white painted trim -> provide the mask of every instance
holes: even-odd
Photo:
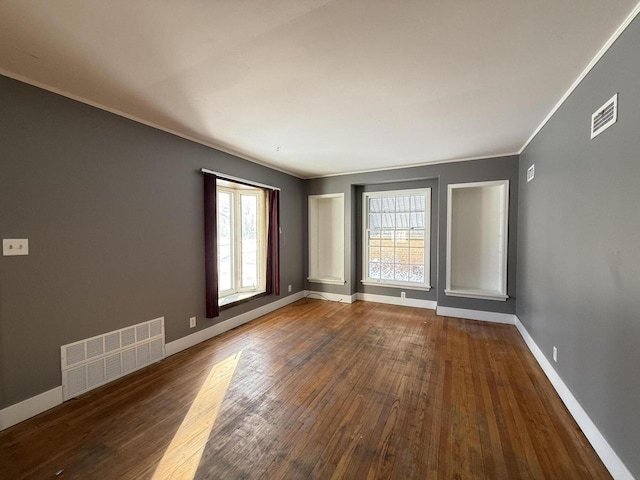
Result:
[[[59,386],[52,389],[13,405],[0,410],[0,431],[8,428],[63,403],[63,387]]]
[[[87,99],[82,97],[31,79],[2,68],[0,68],[0,74],[7,77],[65,97],[128,119],[133,121],[182,138],[237,157],[248,161],[301,179],[306,178],[290,171],[280,168],[268,163],[258,160],[224,145],[191,136],[166,127],[161,126],[138,117]]]
[[[436,315],[443,316],[476,320],[497,323],[515,325],[516,321],[516,316],[512,314],[482,311],[441,306],[437,306]]]
[[[519,152],[510,153],[459,158],[444,160],[438,160],[431,162],[426,162],[396,166],[386,167],[345,172],[305,177],[302,179],[311,179],[335,177],[340,176],[362,174],[393,170],[415,168],[433,165],[470,161],[500,158],[519,155]],[[413,178],[409,180],[416,180],[429,179],[433,177],[426,177],[422,178]],[[385,183],[396,183],[402,180],[393,180]]]
[[[481,293],[481,291],[461,290],[449,290],[445,289],[445,295],[449,296],[480,299],[501,301],[505,301],[510,297],[507,295],[487,293]]]
[[[633,476],[618,456],[567,386],[525,328],[517,316],[515,316],[515,325],[536,360],[573,417],[614,479],[619,480],[634,480]]]
[[[591,71],[602,57],[604,56],[614,43],[640,12],[640,3],[638,3],[627,17],[598,52],[583,71],[547,115],[520,149],[518,153],[519,156],[564,103],[571,94]]]
[[[345,278],[336,279],[326,278],[317,278],[307,277],[307,280],[311,283],[329,284],[338,285],[344,285],[347,281],[343,279]]]
[[[395,305],[405,306],[435,310],[437,306],[437,302],[432,300],[405,298],[359,292],[357,295],[357,300],[361,301]]]
[[[168,357],[230,330],[299,300],[304,297],[304,292],[302,291],[265,305],[231,318],[207,328],[181,338],[166,344],[165,349],[165,357]]]
[[[349,304],[354,303],[357,299],[357,294],[349,295],[329,293],[329,292],[316,291],[304,290],[304,297],[307,298],[308,297],[313,299],[331,301],[344,303]]]
[[[424,286],[405,285],[398,283],[387,283],[370,281],[360,280],[363,285],[379,287],[399,289],[400,290],[408,290],[425,291],[429,291],[432,289],[432,285]]]

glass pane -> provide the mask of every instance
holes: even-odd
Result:
[[[383,197],[382,200],[382,211],[385,212],[395,212],[395,198],[393,197]]]
[[[219,249],[219,267],[218,271],[219,279],[219,291],[230,290],[232,287],[232,270],[231,247],[230,245],[221,245]]]
[[[381,260],[381,254],[380,247],[370,247],[369,250],[369,261],[372,262],[380,262]]]
[[[369,263],[369,278],[380,278],[380,272],[381,268],[380,267],[380,263]]]
[[[257,221],[257,197],[253,195],[240,195],[241,206],[241,288],[254,288],[258,286],[257,243],[257,232],[258,228]]]
[[[409,266],[407,265],[396,265],[395,268],[395,280],[405,282],[409,280]]]
[[[422,248],[411,248],[410,253],[410,263],[414,265],[424,265],[424,249]]]
[[[408,212],[410,208],[410,197],[408,196],[400,196],[396,197],[396,211],[401,212]]]
[[[410,224],[409,219],[409,213],[396,213],[396,228],[409,228]]]
[[[372,229],[377,229],[381,228],[381,214],[377,213],[379,214],[370,214],[369,217],[369,228]]]
[[[410,235],[411,241],[410,245],[413,249],[415,247],[420,248],[424,248],[424,237],[425,233],[424,230],[412,230]]]
[[[242,258],[242,288],[257,287],[257,271],[256,252],[251,252],[249,253],[243,253]]]
[[[382,216],[382,223],[381,227],[384,228],[395,228],[395,215],[392,213],[383,213]]]
[[[369,201],[369,212],[375,213],[376,212],[380,212],[381,210],[381,199],[379,198],[370,198]]]
[[[412,212],[424,212],[425,210],[425,195],[413,195],[411,196],[410,207]]]
[[[413,211],[410,215],[410,227],[413,228],[424,228],[424,214],[423,212],[417,213],[413,213]]]
[[[369,237],[369,245],[373,247],[378,246],[380,246],[381,242],[381,232],[379,231],[371,231],[368,233]]]
[[[252,195],[241,195],[242,233],[242,239],[243,243],[247,240],[255,240],[257,237],[257,197]]]
[[[393,264],[383,263],[381,269],[381,279],[384,280],[393,280],[394,278],[394,266]]]
[[[398,264],[409,264],[409,249],[407,248],[396,248],[395,251],[395,263]]]
[[[381,258],[383,262],[389,263],[393,263],[394,261],[394,248],[392,247],[382,247],[381,250]]]
[[[232,242],[232,227],[231,220],[232,210],[231,206],[232,202],[232,197],[230,193],[222,192],[218,192],[218,199],[218,240],[220,245],[230,245]]]
[[[408,230],[398,230],[400,231],[396,231],[395,238],[395,246],[398,247],[409,247],[409,239],[410,231]]]
[[[410,268],[410,276],[409,281],[419,283],[424,283],[425,281],[424,270],[424,266],[420,266],[412,265]]]

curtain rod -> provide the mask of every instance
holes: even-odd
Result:
[[[227,180],[234,181],[239,183],[243,183],[248,185],[280,191],[281,188],[269,185],[256,182],[222,173],[203,168],[200,171],[204,174],[211,174],[222,179]]]

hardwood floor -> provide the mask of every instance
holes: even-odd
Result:
[[[549,383],[514,327],[434,316],[434,311],[361,302],[350,305],[312,300],[303,300],[201,344],[0,433],[0,477],[8,479],[70,478],[95,479],[151,478],[274,479],[341,478],[541,479],[611,478]]]

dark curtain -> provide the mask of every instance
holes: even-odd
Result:
[[[205,275],[206,297],[206,318],[213,318],[219,316],[220,310],[219,305],[218,294],[219,290],[218,285],[217,236],[217,193],[216,184],[217,176],[209,174],[204,174],[204,218],[205,240]]]
[[[269,296],[271,294],[280,295],[279,251],[279,190],[268,190],[268,205],[269,209],[268,228],[267,256],[266,269],[266,292]]]

